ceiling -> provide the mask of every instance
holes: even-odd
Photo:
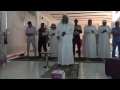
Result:
[[[65,13],[69,16],[70,20],[73,21],[76,19],[78,19],[80,21],[87,21],[88,19],[92,19],[94,21],[103,21],[101,20],[105,19],[109,22],[113,21],[112,20],[112,11],[40,11],[41,13],[42,14],[51,20],[57,20],[57,21],[61,20],[62,15]]]

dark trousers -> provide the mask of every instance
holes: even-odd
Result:
[[[45,52],[47,52],[47,43],[46,39],[39,39],[38,42],[38,51],[40,58],[41,56],[40,52],[42,51],[42,46]]]
[[[115,51],[117,46],[118,46],[119,56],[120,58],[120,42],[113,42],[112,47],[113,45],[112,53],[112,57],[115,57]]]
[[[75,46],[77,43],[78,51],[78,56],[81,57],[81,53],[80,44],[80,36],[78,35],[74,35],[73,42],[73,53],[75,57]]]

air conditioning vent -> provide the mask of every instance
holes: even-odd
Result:
[[[37,11],[27,11],[28,13],[34,16],[35,16],[35,12]]]

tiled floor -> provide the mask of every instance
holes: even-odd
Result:
[[[10,62],[5,65],[0,65],[0,79],[42,79],[41,76],[43,74],[47,71],[45,68],[42,67],[45,65],[45,62],[39,61],[13,61],[11,62]],[[80,64],[79,71],[79,79],[108,79],[108,78],[105,74],[105,64],[103,63],[78,63]],[[51,67],[55,62],[51,63],[53,62],[48,63],[50,64]],[[32,51],[31,53],[30,53],[32,57],[34,55]],[[78,55],[76,54],[75,56],[77,57]]]
[[[42,73],[43,75],[47,70],[42,67],[45,65],[45,62],[39,61],[13,61],[11,62],[10,62],[5,65],[0,66],[0,79],[42,79],[41,77]],[[104,63],[80,63],[79,72],[79,79],[108,79],[106,75],[105,74],[105,68]],[[51,63],[49,63],[51,67],[54,63],[50,62]]]

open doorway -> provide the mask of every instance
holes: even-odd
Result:
[[[25,53],[26,51],[26,40],[25,29],[27,26],[27,22],[30,21],[31,21],[34,26],[36,26],[36,18],[35,13],[27,11],[7,11],[7,33],[8,31],[7,35],[8,39],[7,37],[8,41],[7,54],[8,58],[11,58],[18,55],[22,53]],[[31,49],[32,51],[32,46]]]

